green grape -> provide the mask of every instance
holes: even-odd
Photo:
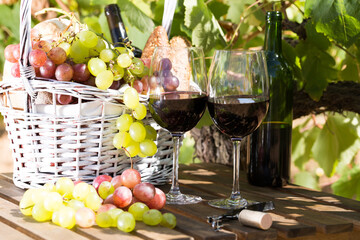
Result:
[[[106,45],[103,39],[99,37],[98,37],[97,41],[97,45],[93,48],[92,47],[89,51],[91,57],[95,57],[99,56],[100,52],[107,47],[106,46]]]
[[[102,199],[99,197],[97,193],[89,193],[86,198],[85,201],[85,206],[95,211],[97,211],[100,207],[102,203]]]
[[[35,204],[32,210],[32,216],[35,220],[39,222],[43,222],[46,221],[51,220],[52,216],[52,212],[49,211],[45,209],[43,202],[39,202]]]
[[[146,139],[140,143],[140,149],[141,153],[147,156],[153,156],[157,151],[157,147],[155,143],[152,140]]]
[[[147,156],[141,153],[141,150],[137,155],[141,158],[146,158]]]
[[[53,212],[51,221],[55,224],[58,225],[60,225],[59,220],[59,211],[54,211],[56,212]]]
[[[64,42],[61,43],[57,46],[60,47],[65,50],[67,57],[70,53],[70,49],[71,47],[70,43]]]
[[[115,56],[115,54],[112,49],[104,49],[100,52],[100,56],[99,56],[101,60],[105,61],[103,62],[108,62],[114,58]]]
[[[143,219],[143,214],[150,209],[149,208],[146,204],[145,204],[141,202],[136,202],[129,207],[128,212],[130,212],[134,217],[136,221],[142,221]]]
[[[129,129],[129,133],[132,139],[136,142],[140,142],[144,141],[146,135],[146,131],[144,126],[143,124],[139,122],[136,122],[131,124]]]
[[[147,211],[143,214],[143,222],[148,225],[153,226],[155,226],[161,223],[162,219],[162,215],[160,211],[156,209],[151,209]]]
[[[128,157],[135,157],[139,152],[140,154],[140,144],[138,142],[132,141],[131,142],[125,149],[127,150],[125,152]]]
[[[97,191],[93,185],[89,185],[90,193],[97,193]]]
[[[97,45],[98,39],[97,35],[93,32],[88,30],[86,30],[78,33],[77,36],[79,39],[81,43],[84,46],[88,48],[93,48]]]
[[[146,139],[149,139],[155,141],[157,137],[157,132],[152,126],[148,125],[145,126],[146,132]]]
[[[128,131],[130,127],[130,126],[133,122],[133,117],[132,119],[131,115],[128,114],[124,114],[122,115],[117,119],[116,124],[116,125],[120,132],[121,131]]]
[[[123,78],[125,72],[123,68],[122,69],[119,65],[115,64],[117,65],[113,65],[112,70],[112,71],[114,75],[114,81],[117,81],[121,79],[122,78]]]
[[[117,221],[117,225],[118,229],[124,232],[130,232],[134,230],[135,228],[136,222],[134,217],[131,213],[127,212],[123,212],[118,216]]]
[[[139,103],[137,107],[134,109],[133,114],[136,119],[140,120],[144,119],[147,113],[147,110],[144,104]]]
[[[47,183],[42,187],[45,191],[54,192],[56,191],[55,184],[53,182],[49,182]]]
[[[107,89],[112,85],[113,81],[113,74],[110,70],[106,70],[101,72],[96,76],[95,83],[97,87],[98,88],[102,90],[106,90]]]
[[[120,132],[116,134],[113,139],[113,144],[117,149],[121,149],[122,147],[126,147],[130,144],[131,140],[130,134],[127,132]]]
[[[90,185],[84,182],[81,182],[74,186],[73,195],[73,197],[75,200],[84,201],[86,197],[90,192],[90,188],[89,187]]]
[[[88,64],[88,68],[90,72],[93,76],[96,76],[101,72],[105,71],[107,67],[104,61],[98,58],[93,58],[89,60]]]
[[[43,189],[34,189],[32,192],[31,198],[32,196],[32,200],[36,205],[36,203],[43,202],[44,200],[47,196],[49,192]]]
[[[76,211],[81,208],[85,207],[85,205],[83,201],[75,200],[76,199],[72,199],[65,205],[72,208]]]
[[[95,220],[98,226],[103,228],[107,228],[112,226],[113,224],[113,220],[111,216],[106,212],[102,212],[96,215],[96,219]]]
[[[67,207],[62,207],[58,212],[59,216],[58,217],[58,221],[60,226],[66,228],[70,229],[75,226],[76,222],[75,216],[76,212],[73,208]]]
[[[114,227],[117,227],[117,217],[123,212],[125,212],[122,209],[118,208],[112,208],[114,209],[110,209],[110,210],[106,212],[111,216],[112,220],[112,225],[110,226]]]
[[[127,68],[132,64],[132,60],[129,54],[125,53],[123,53],[118,56],[117,61],[118,65],[123,68]]]
[[[85,47],[84,47],[78,40],[73,42],[70,48],[70,52],[69,55],[73,60],[76,63],[82,63],[86,62],[88,57],[90,56],[89,53],[89,49]]]
[[[132,60],[132,64],[133,64],[131,69],[130,70],[133,74],[138,75],[142,74],[142,73],[144,69],[144,65],[141,59],[137,58],[135,58]]]
[[[128,52],[127,48],[123,47],[115,47],[115,48],[120,54],[127,53],[128,53]]]
[[[72,193],[74,188],[74,184],[72,180],[70,178],[66,178],[64,177],[62,178],[61,178],[57,181],[55,187],[56,185],[56,191],[64,198],[69,199],[72,197]]]
[[[31,195],[28,195],[24,194],[19,204],[19,207],[22,214],[26,216],[31,216],[32,214],[32,210],[34,205],[34,201],[33,203]]]
[[[162,220],[160,224],[161,225],[168,228],[172,229],[175,228],[175,227],[177,223],[175,215],[171,213],[164,213],[162,217]]]
[[[63,204],[63,200],[61,195],[57,192],[49,192],[47,196],[44,200],[44,206],[47,211],[53,212],[59,210],[60,208]]]
[[[114,190],[114,186],[111,183],[107,181],[103,181],[99,186],[98,191],[99,196],[103,199],[106,199],[109,195],[113,193],[115,189]]]
[[[127,88],[124,92],[124,96],[123,97],[124,103],[127,107],[131,109],[134,109],[138,106],[139,102],[139,97],[138,93],[135,88],[129,87],[131,88]]]

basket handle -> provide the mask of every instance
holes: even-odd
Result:
[[[36,99],[35,98],[37,94],[31,85],[29,80],[34,79],[36,75],[34,68],[30,64],[28,58],[31,48],[31,6],[32,0],[22,0],[20,8],[20,62],[19,60],[20,68],[20,76],[26,91],[32,99]]]

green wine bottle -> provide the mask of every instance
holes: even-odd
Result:
[[[264,46],[270,83],[270,100],[268,112],[260,127],[248,138],[247,155],[248,160],[247,175],[249,183],[258,186],[269,186],[280,187],[286,185],[289,181],[291,157],[292,110],[293,106],[293,80],[292,73],[282,54],[282,14],[278,11],[266,12],[265,42]]]

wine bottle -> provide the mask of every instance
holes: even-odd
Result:
[[[110,4],[105,7],[105,13],[109,27],[112,40],[113,43],[115,47],[124,46],[125,43],[129,42],[129,41],[125,27],[120,14],[120,10],[117,4]],[[142,51],[138,48],[134,46],[133,45],[134,50],[133,50],[135,57],[141,57]]]
[[[268,112],[259,128],[248,138],[247,153],[247,175],[249,183],[258,186],[269,186],[280,187],[286,185],[289,181],[291,157],[291,148],[293,96],[293,79],[291,70],[282,54],[282,30],[281,26],[282,20],[282,14],[278,11],[266,12],[265,40],[264,46],[270,83],[270,100]]]

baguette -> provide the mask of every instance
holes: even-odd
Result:
[[[145,58],[143,59],[149,58],[151,59],[154,52],[155,48],[161,46],[165,46],[169,47],[170,46],[169,41],[167,34],[165,30],[162,26],[157,26],[159,27],[156,27],[148,39],[142,52],[142,54],[141,58]]]

